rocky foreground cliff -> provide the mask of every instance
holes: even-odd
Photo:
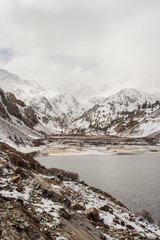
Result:
[[[26,240],[30,239],[39,240],[97,240],[126,239],[130,240],[135,239],[160,239],[160,229],[152,223],[150,218],[145,219],[141,216],[136,216],[131,212],[121,203],[117,201],[108,194],[97,189],[93,188],[82,182],[79,182],[77,174],[61,171],[54,169],[47,169],[34,160],[30,155],[18,152],[4,143],[0,143],[0,239],[10,240],[21,239]]]

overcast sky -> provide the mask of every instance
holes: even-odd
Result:
[[[89,87],[90,86],[98,92],[107,91],[111,93],[126,87],[136,88],[151,92],[160,91],[160,0],[0,0],[0,68],[4,69],[17,74],[22,78],[31,80],[35,80],[47,89],[54,90],[63,85],[69,88],[75,88],[81,85]]]

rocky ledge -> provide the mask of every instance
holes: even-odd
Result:
[[[75,179],[74,182],[70,177],[70,175],[63,172],[53,175],[53,171],[47,170],[33,159],[31,156],[18,152],[4,143],[0,143],[0,239],[9,240],[21,239],[26,240],[30,239],[39,240],[104,240],[115,240],[119,239],[122,240],[126,239],[130,240],[139,239],[160,239],[160,228],[141,216],[136,216],[123,205],[108,194],[97,189],[91,187],[86,184]]]

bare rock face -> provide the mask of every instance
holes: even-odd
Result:
[[[19,201],[16,202],[12,200],[8,201],[6,201],[1,196],[0,198],[0,214],[2,222],[0,228],[0,239],[9,239],[7,240],[14,239],[18,240],[22,239],[27,240],[27,239],[36,240],[40,239],[42,240],[49,239],[45,237],[48,235],[39,230],[39,224],[33,221],[32,215],[26,209]],[[3,208],[3,213],[2,211]]]
[[[98,231],[94,225],[90,223],[90,221],[85,219],[81,216],[77,214],[72,218],[69,220],[63,219],[62,223],[62,227],[61,229],[62,233],[65,233],[65,236],[70,240],[106,240],[106,238]]]
[[[5,93],[1,88],[0,90],[0,97],[1,101],[0,106],[0,116],[1,116],[5,119],[10,119],[9,115],[11,115],[24,122],[24,124],[30,128],[33,128],[38,122],[37,116],[35,112],[32,107],[28,106],[28,108],[25,104],[25,103],[20,100],[16,99],[16,97],[11,93]]]
[[[38,177],[38,176],[35,177],[37,178],[33,180],[32,183],[33,188],[39,191],[42,195],[42,197],[52,200],[54,202],[61,202],[63,201],[63,197],[61,193],[56,189],[52,187],[51,186],[51,185],[43,181],[39,178]]]
[[[7,93],[7,96],[10,101],[16,104],[17,104],[22,107],[26,107],[26,104],[22,101],[16,98],[14,94],[11,93]]]
[[[9,119],[8,120],[10,119],[8,113],[7,113],[5,108],[2,104],[1,102],[0,105],[0,116],[5,119]]]
[[[25,120],[26,124],[28,122],[28,126],[30,124],[31,127],[36,126],[34,125],[38,124],[38,120],[36,115],[35,112],[32,107],[28,106],[29,107],[25,108],[25,116],[26,116]],[[28,120],[29,121],[31,122],[29,124]]]

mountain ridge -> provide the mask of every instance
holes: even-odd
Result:
[[[47,117],[52,124],[48,125],[48,132],[54,133],[54,131],[69,133],[98,134],[102,134],[122,136],[133,137],[141,137],[153,134],[160,131],[159,126],[159,116],[160,98],[155,94],[151,94],[144,91],[129,88],[123,89],[116,93],[106,97],[105,96],[98,98],[95,95],[92,100],[88,96],[88,102],[84,104],[78,100],[71,93],[63,91],[45,91],[38,83],[20,79],[17,75],[9,73],[5,70],[0,70],[0,85],[4,90],[11,91],[18,98],[26,104],[31,106],[35,111]]]

